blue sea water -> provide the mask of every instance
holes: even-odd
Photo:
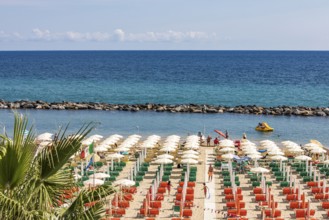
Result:
[[[280,105],[329,106],[329,52],[295,51],[41,51],[18,51],[8,52],[2,51],[0,55],[0,99],[9,100],[44,100],[49,102],[56,101],[84,101],[133,104],[134,103],[157,103],[174,104],[191,103],[233,106],[240,105],[250,105],[275,106]],[[303,144],[311,139],[317,139],[329,146],[329,119],[324,117],[307,117],[266,116],[227,114],[180,114],[148,112],[63,111],[22,110],[36,127],[38,133],[49,131],[54,132],[66,123],[71,121],[71,133],[85,122],[92,121],[101,122],[94,132],[106,135],[117,133],[125,135],[136,133],[147,135],[155,133],[162,135],[177,134],[184,136],[201,131],[214,136],[213,129],[228,130],[232,138],[240,138],[243,132],[247,132],[248,138],[256,140],[269,139],[280,141],[289,139]],[[0,110],[0,128],[6,127],[7,132],[12,128],[13,116],[12,111]],[[260,133],[253,130],[259,121],[266,121],[276,129],[273,133]]]
[[[329,106],[329,52],[275,51],[43,51],[31,52],[0,52],[0,98],[8,100],[21,100],[19,99],[54,101],[87,101],[117,103],[163,103],[167,104],[188,103],[223,105],[231,106],[252,104],[267,106],[288,105]]]

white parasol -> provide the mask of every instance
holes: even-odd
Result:
[[[186,150],[188,151],[183,151],[183,154],[192,154],[199,155],[199,153],[193,150]]]
[[[111,176],[105,173],[95,173],[91,175],[89,175],[89,178],[102,179],[110,177]]]
[[[104,183],[104,181],[103,180],[95,179],[91,179],[87,180],[83,182],[84,186],[90,186],[88,187],[92,186],[103,185]]]
[[[112,185],[128,186],[126,187],[133,186],[135,185],[135,181],[134,181],[127,179],[120,179],[122,180],[118,180],[112,183],[114,184]]]
[[[250,171],[256,173],[267,173],[270,171],[267,169],[262,167],[259,167],[255,168],[251,168]]]
[[[36,139],[38,141],[52,141],[53,135],[54,134],[50,133],[46,132],[47,133],[43,133],[37,136]]]
[[[157,159],[174,159],[174,156],[167,154],[161,154],[163,155],[159,155],[158,154]]]
[[[181,158],[186,158],[196,159],[200,158],[196,155],[192,154],[184,154],[184,156],[183,154]]]

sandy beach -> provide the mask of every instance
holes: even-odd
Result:
[[[215,151],[215,147],[207,147],[203,144],[198,150],[199,154],[198,164],[192,166],[197,169],[193,190],[194,199],[192,201],[194,206],[183,208],[192,210],[190,214],[183,219],[190,219],[194,220],[205,219],[240,219],[237,215],[229,215],[235,208],[226,207],[228,203],[236,202],[236,199],[231,200],[225,199],[226,195],[224,191],[232,187],[224,186],[223,175],[223,167],[214,166],[218,155]],[[146,173],[142,181],[140,181],[129,207],[125,209],[125,214],[121,216],[121,219],[173,219],[180,216],[180,212],[174,211],[174,204],[176,200],[177,190],[181,181],[181,177],[183,169],[177,167],[177,162],[182,155],[183,148],[179,148],[173,154],[175,158],[169,178],[171,182],[171,190],[169,194],[167,189],[163,194],[163,200],[161,200],[161,208],[158,209],[158,213],[154,215],[150,214],[147,216],[141,213],[143,203],[154,180],[160,165],[154,162],[157,156],[161,154],[159,151],[152,149],[151,154],[146,157],[150,164]],[[239,186],[236,186],[241,190],[241,194],[243,198],[240,203],[245,214],[241,214],[241,219],[263,219],[262,210],[272,210],[267,207],[261,205],[256,191],[261,190],[261,186],[253,186],[250,178],[251,172],[239,173],[237,170],[235,176],[239,181]],[[268,187],[277,205],[277,209],[280,213],[276,219],[296,219],[295,209],[291,207],[290,201],[287,200],[287,195],[283,193],[284,188],[289,188],[289,186],[284,187],[279,184],[283,181],[277,181],[273,171],[263,174],[267,182],[272,183]],[[299,182],[300,186],[301,194],[305,194],[305,201],[309,201],[310,205],[310,210],[315,210],[313,217],[315,219],[327,219],[327,211],[323,209],[321,200],[316,200],[312,191],[312,187],[308,186],[299,175],[291,166],[291,164],[287,164],[285,169],[293,169],[290,178],[294,178],[295,183]],[[131,159],[120,174],[117,180],[129,176],[131,168],[136,164],[135,159]],[[270,161],[260,159],[257,164],[264,168],[271,170]],[[209,182],[207,173],[210,163],[214,168],[214,173],[213,180]],[[203,187],[204,182],[208,188],[210,195],[204,196]],[[260,195],[266,195],[263,191]],[[164,185],[167,182],[161,181]],[[263,218],[267,220],[273,218]],[[303,201],[299,200],[300,204]]]

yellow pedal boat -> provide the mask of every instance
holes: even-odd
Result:
[[[267,122],[263,122],[259,124],[255,129],[258,131],[265,132],[270,132],[275,130],[266,123]]]

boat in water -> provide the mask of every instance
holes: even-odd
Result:
[[[266,123],[267,122],[261,122],[263,123],[259,123],[257,127],[255,128],[257,131],[266,132],[270,132],[275,130]]]

